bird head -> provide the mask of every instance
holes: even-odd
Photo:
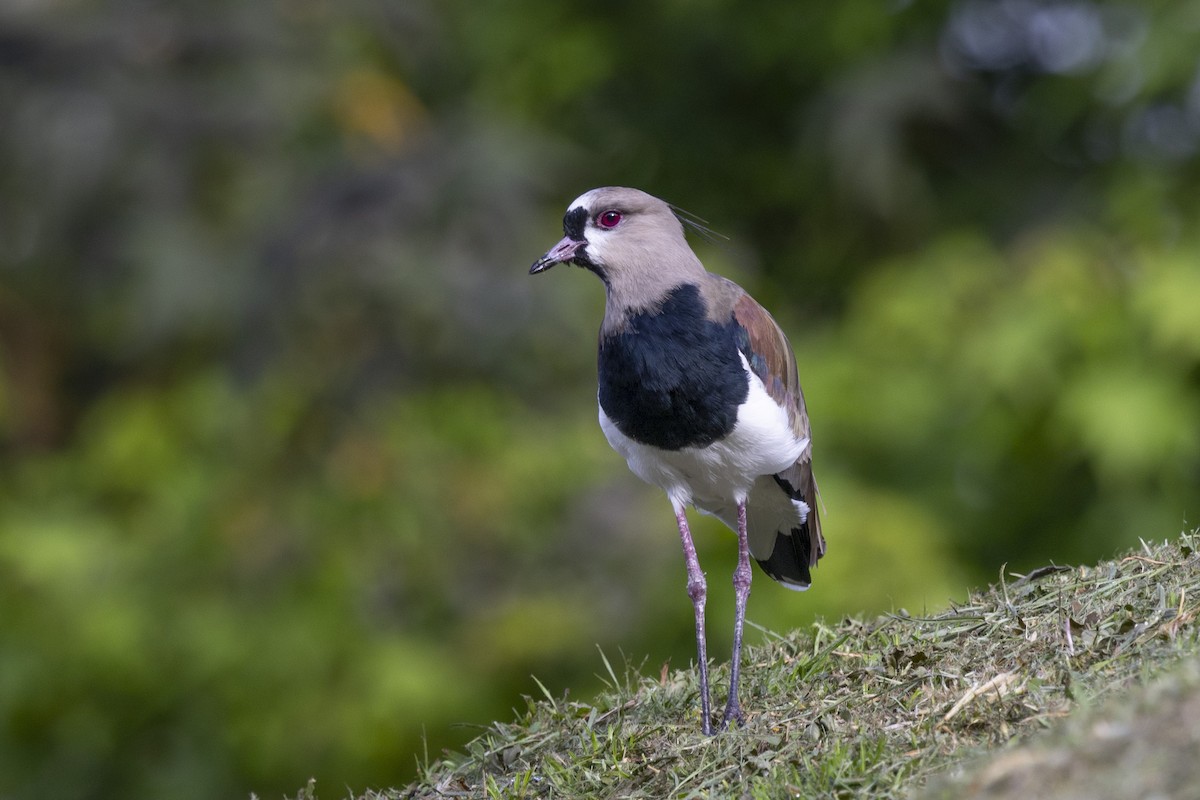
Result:
[[[563,220],[564,237],[532,265],[529,274],[539,274],[560,263],[573,263],[594,272],[609,285],[639,272],[643,273],[682,261],[699,265],[686,242],[682,225],[669,204],[640,190],[621,187],[607,187],[589,190],[570,204]]]

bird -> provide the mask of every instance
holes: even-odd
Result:
[[[569,205],[563,219],[563,238],[532,264],[530,275],[542,273],[558,264],[571,263],[599,276],[607,296],[599,333],[597,362],[599,419],[604,436],[636,476],[665,492],[673,508],[686,564],[688,595],[693,606],[703,735],[712,735],[705,620],[707,586],[686,516],[688,506],[721,520],[737,534],[737,561],[733,576],[735,603],[730,688],[719,730],[746,723],[738,692],[745,611],[752,581],[751,556],[768,576],[791,590],[805,590],[811,585],[811,570],[826,551],[816,504],[818,491],[812,468],[812,436],[793,349],[776,320],[737,283],[707,271],[686,240],[684,221],[706,231],[694,217],[639,189],[606,186],[584,192]]]

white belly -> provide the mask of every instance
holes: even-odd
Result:
[[[760,379],[749,371],[750,387],[746,401],[739,407],[735,426],[727,437],[706,447],[687,447],[672,451],[663,450],[639,443],[623,434],[601,408],[599,414],[600,424],[610,445],[625,458],[631,470],[643,480],[664,490],[678,510],[690,504],[700,509],[724,517],[727,510],[746,500],[757,477],[777,474],[796,462],[808,444],[808,440],[796,437],[786,413],[767,393]]]

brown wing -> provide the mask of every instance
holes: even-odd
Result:
[[[733,317],[741,328],[739,346],[755,374],[761,379],[769,395],[785,409],[796,435],[810,440],[798,460],[775,477],[780,487],[794,499],[801,500],[810,508],[804,530],[796,532],[801,536],[807,535],[807,542],[791,542],[792,546],[800,548],[801,561],[804,568],[814,566],[825,551],[817,506],[818,491],[812,469],[811,430],[793,351],[784,333],[768,312],[748,295],[744,294],[733,304]]]

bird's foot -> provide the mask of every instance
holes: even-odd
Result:
[[[745,716],[736,700],[731,700],[725,710],[719,730],[727,730],[731,724],[736,724],[737,728],[745,725]]]

